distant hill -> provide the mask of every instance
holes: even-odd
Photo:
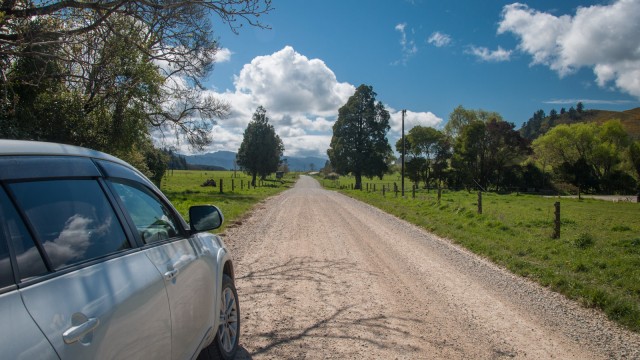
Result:
[[[311,157],[289,157],[285,156],[284,159],[286,159],[290,170],[293,171],[317,171],[324,168],[327,158]]]
[[[236,156],[236,152],[224,151],[216,151],[218,152],[210,153],[184,156],[188,164],[193,165],[215,166],[223,169],[230,170],[234,170],[234,163]]]
[[[594,122],[601,124],[609,120],[616,119],[620,120],[622,124],[634,140],[640,140],[640,108],[636,108],[620,112],[604,110],[584,110],[580,113],[576,112],[571,113],[567,112],[563,114],[558,114],[556,118],[549,116],[542,118],[535,117],[524,123],[520,131],[521,135],[526,138],[532,140],[544,134],[553,127],[560,124],[568,124],[590,122]]]
[[[198,166],[206,166],[210,167],[214,166],[228,170],[233,170],[236,153],[228,151],[218,151],[218,152],[195,155],[185,155],[183,156],[191,167]],[[285,156],[284,159],[286,158],[290,171],[305,171],[318,170],[324,167],[327,159],[316,157],[291,157]]]

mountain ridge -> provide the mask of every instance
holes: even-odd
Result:
[[[560,124],[569,124],[595,122],[600,124],[613,119],[619,120],[623,126],[634,140],[640,140],[640,107],[622,111],[599,110],[595,109],[583,110],[579,112],[572,108],[569,111],[562,114],[557,114],[556,117],[549,116],[541,117],[536,117],[536,115],[523,124],[520,130],[521,135],[529,140],[533,140],[544,134],[552,128]]]
[[[236,153],[234,152],[222,150],[216,152],[192,155],[179,155],[185,158],[187,163],[191,165],[217,166],[228,170],[232,170],[238,166],[235,165]],[[283,159],[287,161],[288,165],[290,171],[315,171],[324,167],[327,160],[327,158],[314,157],[310,156],[306,157],[296,157],[284,156]]]

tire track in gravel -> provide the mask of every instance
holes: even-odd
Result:
[[[559,359],[640,358],[640,336],[618,328],[597,312],[586,309],[525,279],[517,277],[449,242],[370,206],[337,193],[321,189],[315,180],[303,175],[294,188],[263,202],[240,226],[228,230],[224,238],[235,259],[236,283],[240,299],[242,326],[240,359],[430,359],[434,358],[471,359],[498,359],[502,358]]]

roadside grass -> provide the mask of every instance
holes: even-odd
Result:
[[[640,331],[640,204],[623,202],[615,203],[606,201],[548,198],[535,195],[482,193],[483,214],[477,212],[478,193],[443,191],[439,204],[437,200],[437,191],[418,190],[414,200],[410,181],[405,180],[405,198],[395,194],[393,183],[401,186],[396,174],[379,180],[363,180],[363,191],[351,190],[353,178],[343,177],[337,181],[319,179],[325,188],[336,189],[349,196],[368,203],[436,234],[447,238],[519,275],[524,276],[580,302],[585,306],[601,309],[613,320],[636,332]],[[554,219],[554,204],[558,200],[561,204],[561,233],[559,239],[552,239]],[[382,184],[387,189],[382,196]],[[377,192],[372,192],[375,183]]]
[[[225,220],[218,232],[222,232],[232,224],[240,220],[254,205],[267,198],[293,186],[299,174],[295,173],[287,173],[281,181],[274,178],[268,178],[262,182],[258,179],[256,188],[250,187],[251,177],[239,171],[223,171],[169,170],[162,180],[161,189],[184,218],[188,220],[188,210],[190,206],[195,205],[209,204],[216,205],[223,213]],[[208,178],[216,181],[216,187],[206,186],[201,186]],[[220,182],[222,178],[223,193],[220,193]]]

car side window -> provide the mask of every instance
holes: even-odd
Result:
[[[131,218],[140,236],[145,243],[149,243],[166,240],[175,237],[179,235],[178,224],[173,214],[165,204],[151,191],[142,186],[133,186],[125,183],[113,182],[113,186],[115,190]]]
[[[21,207],[33,228],[34,234],[40,242],[55,270],[84,261],[102,257],[131,247],[120,223],[103,190],[97,180],[66,179],[13,183],[9,185],[19,207]]]
[[[11,242],[16,258],[21,281],[46,274],[48,271],[44,262],[32,238],[19,215],[4,191],[0,187],[0,225],[2,232],[0,236],[4,236],[7,241],[2,243],[5,247],[7,242]],[[5,260],[1,260],[0,271],[3,277],[7,270],[6,266],[10,266],[8,256]]]

